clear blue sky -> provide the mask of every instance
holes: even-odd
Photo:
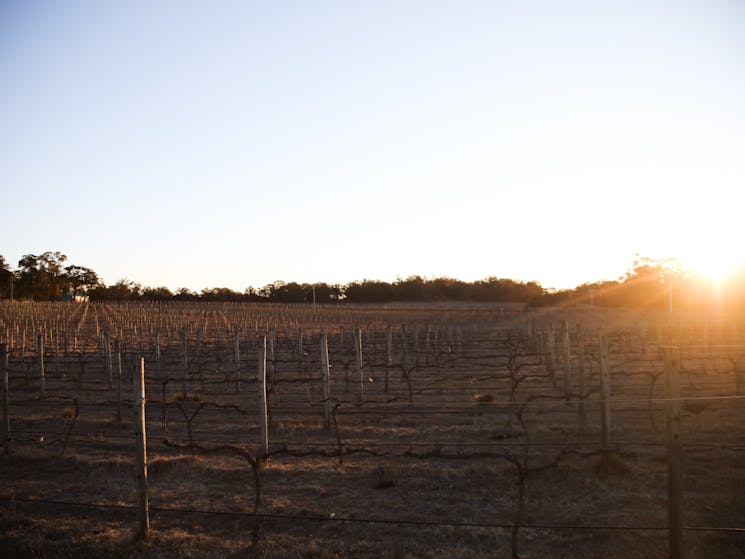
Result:
[[[739,1],[495,1],[185,2],[18,1],[0,0],[0,193],[3,197],[0,253],[14,266],[23,254],[60,250],[72,263],[92,267],[109,285],[125,277],[145,285],[189,288],[262,286],[275,280],[345,282],[364,278],[390,280],[411,275],[456,277],[467,281],[494,275],[560,288],[622,275],[635,255],[684,257],[712,267],[725,267],[744,258],[742,219],[745,190],[745,4]]]

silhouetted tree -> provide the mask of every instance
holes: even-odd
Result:
[[[9,298],[11,289],[11,283],[14,279],[14,274],[10,269],[4,257],[0,254],[0,298]]]
[[[385,302],[394,300],[393,290],[393,286],[389,283],[376,280],[366,280],[359,282],[353,282],[346,285],[343,289],[346,300],[350,302],[361,303]]]
[[[93,290],[102,285],[98,275],[91,269],[83,266],[71,265],[64,268],[65,276],[65,281],[69,291],[81,293],[88,293]]]
[[[92,301],[117,301],[140,300],[143,292],[141,285],[125,278],[120,280],[115,284],[109,287],[103,286],[94,289],[89,292]]]
[[[218,301],[222,302],[239,301],[243,299],[243,297],[241,293],[234,291],[228,288],[223,287],[221,288],[207,288],[202,290],[200,299],[204,301]]]
[[[174,299],[174,294],[170,290],[170,289],[164,286],[158,287],[147,287],[142,290],[142,299],[150,301],[170,301]]]
[[[68,258],[60,252],[46,252],[39,256],[31,254],[24,255],[19,262],[18,279],[15,290],[17,298],[27,298],[51,301],[58,300],[66,288],[66,277],[61,266]]]
[[[330,285],[326,283],[317,283],[306,286],[306,301],[313,301],[313,290],[315,287],[315,295],[317,304],[338,301],[342,298],[342,288],[338,285]]]
[[[195,301],[199,299],[199,296],[194,292],[185,287],[182,287],[177,289],[174,296],[174,300],[179,301]]]

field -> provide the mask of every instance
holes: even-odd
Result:
[[[264,557],[268,558],[493,557],[667,557],[671,546],[669,482],[670,457],[682,464],[679,506],[683,528],[678,540],[687,557],[745,557],[745,396],[745,325],[739,316],[620,313],[590,307],[534,310],[495,305],[345,306],[218,304],[41,304],[0,302],[0,336],[8,354],[9,432],[0,470],[0,554],[4,557]],[[145,374],[149,532],[141,526],[135,428],[139,399],[134,395],[143,362]],[[328,394],[324,391],[323,339],[328,346]],[[262,439],[262,384],[266,393],[266,448]],[[681,454],[668,444],[678,427],[676,409],[679,413]]]

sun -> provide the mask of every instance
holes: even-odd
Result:
[[[745,270],[745,255],[732,253],[728,251],[713,249],[712,250],[689,257],[684,260],[686,267],[690,269],[693,273],[713,282],[718,284],[730,279],[737,273]]]

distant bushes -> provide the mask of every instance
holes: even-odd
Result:
[[[12,271],[0,255],[0,298],[27,299],[49,301],[59,300],[63,293],[74,292],[89,296],[91,301],[207,301],[214,302],[337,303],[346,301],[353,303],[425,302],[447,301],[519,303],[533,306],[590,304],[598,306],[663,310],[668,308],[671,290],[676,310],[700,310],[724,302],[731,308],[745,307],[745,270],[734,276],[727,283],[714,285],[684,271],[676,260],[652,260],[639,257],[624,277],[617,280],[583,284],[573,289],[557,291],[544,288],[537,281],[523,282],[493,276],[471,282],[445,277],[427,279],[417,275],[391,282],[366,279],[345,284],[307,283],[277,281],[258,289],[249,286],[243,293],[224,287],[212,287],[195,292],[183,287],[173,291],[166,287],[144,287],[133,281],[124,278],[107,287],[92,269],[80,266],[62,266],[68,257],[58,252],[47,252],[39,256],[26,254],[20,261],[18,269]]]

